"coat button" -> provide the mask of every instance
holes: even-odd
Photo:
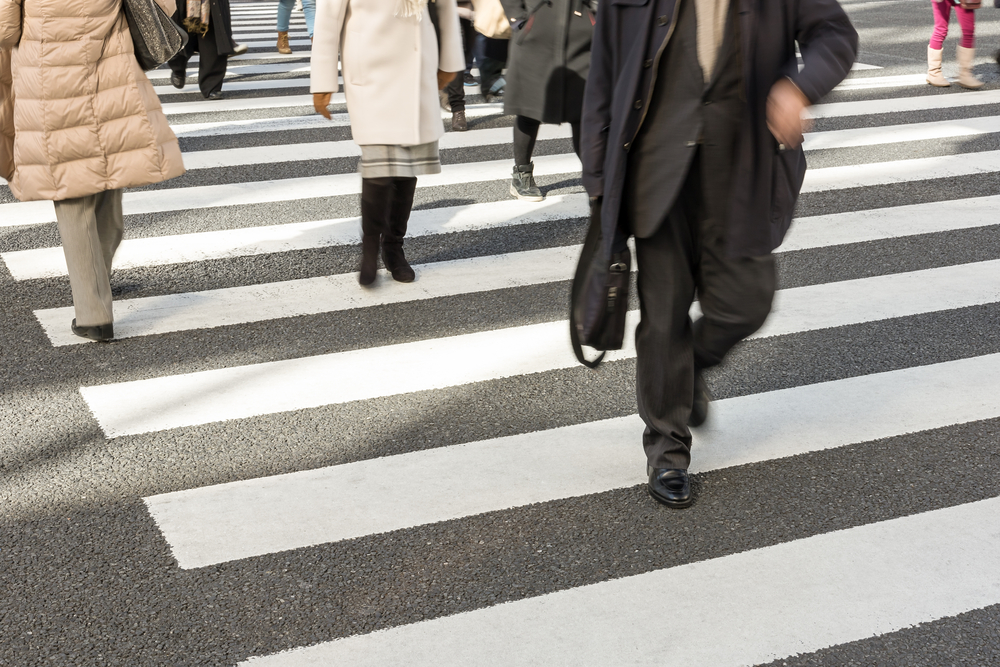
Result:
[[[644,61],[643,67],[645,68],[649,68],[653,65],[653,61],[652,59],[648,59]]]
[[[665,15],[663,15],[658,18],[658,25],[661,26],[666,26],[669,22],[669,16]]]
[[[696,146],[696,142],[694,141],[689,141],[686,143],[687,147],[692,147]]]
[[[628,151],[630,147],[630,142],[626,142],[623,147],[625,151]]]
[[[634,103],[634,108],[637,110],[642,108],[642,101],[641,99],[637,99]]]

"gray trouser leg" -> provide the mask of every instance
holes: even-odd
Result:
[[[122,190],[112,190],[84,197],[55,202],[55,210],[69,275],[78,326],[96,326],[113,323],[110,274],[113,257],[123,236]]]

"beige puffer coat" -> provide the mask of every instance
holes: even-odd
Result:
[[[14,195],[21,200],[61,200],[80,197],[107,190],[153,184],[181,175],[184,169],[179,147],[150,82],[135,60],[130,32],[121,10],[122,0],[0,0],[0,175],[7,179]],[[170,14],[174,9],[172,0],[156,0]]]

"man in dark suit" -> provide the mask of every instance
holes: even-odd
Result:
[[[599,6],[583,112],[582,140],[583,182],[601,219],[604,240],[635,234],[641,319],[636,335],[638,409],[647,427],[643,435],[650,494],[668,507],[689,506],[690,428],[706,419],[709,397],[701,371],[719,363],[735,344],[758,329],[768,315],[775,288],[774,251],[787,231],[805,170],[801,114],[847,76],[857,51],[857,34],[836,0],[602,0]],[[692,324],[688,314],[696,293],[703,316]],[[796,42],[805,65],[798,69]]]

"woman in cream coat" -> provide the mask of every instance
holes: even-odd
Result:
[[[406,261],[402,248],[418,175],[440,172],[437,141],[444,133],[437,91],[465,67],[455,0],[437,0],[428,7],[428,0],[318,0],[311,64],[311,86],[316,110],[329,119],[331,94],[338,91],[338,58],[342,62],[345,94],[354,139],[362,148],[361,171],[362,253],[359,282],[369,286],[375,279],[380,245],[384,265],[396,281],[411,282],[415,274]],[[441,29],[440,46],[429,12],[436,10]]]
[[[109,277],[112,259],[123,234],[122,188],[148,185],[181,175],[184,170],[178,143],[167,122],[151,84],[137,63],[121,0],[0,0],[0,175],[7,179],[12,192],[20,201],[54,200],[57,222],[67,262],[76,316],[71,325],[75,334],[94,340],[110,340],[113,336],[113,318]],[[173,9],[171,0],[156,0],[166,12]]]

